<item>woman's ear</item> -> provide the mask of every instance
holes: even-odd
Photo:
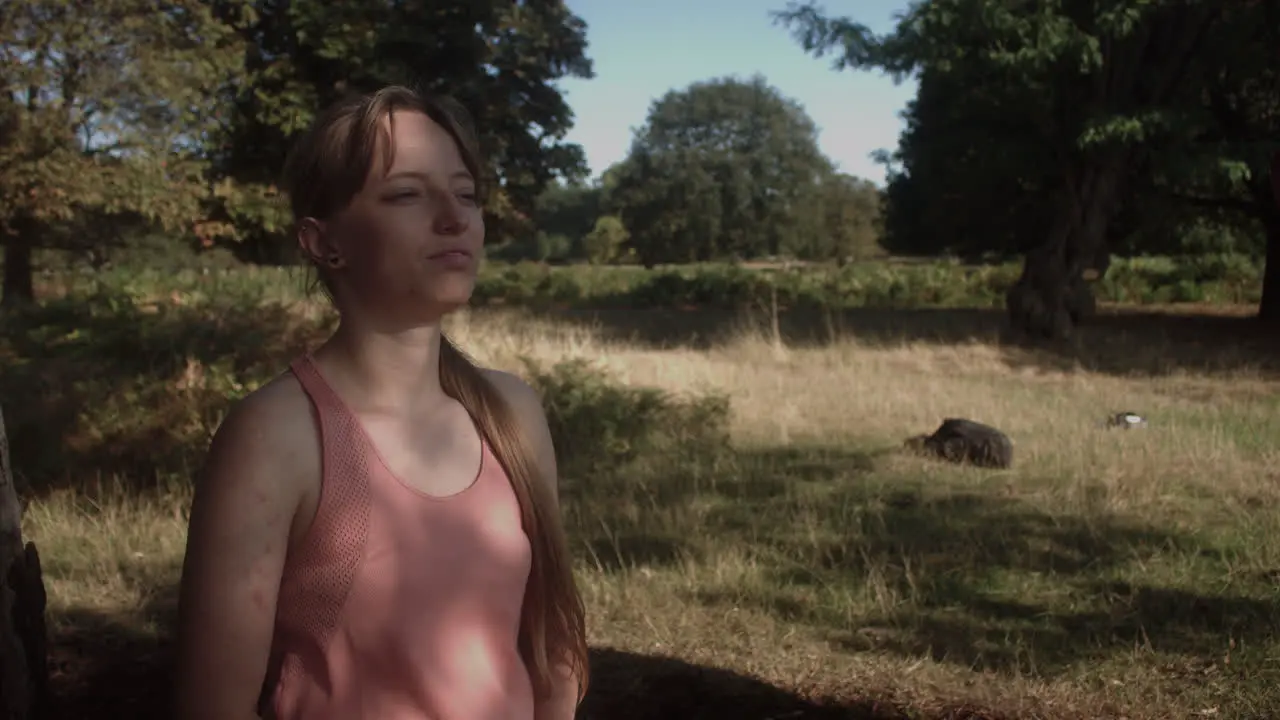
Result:
[[[322,267],[337,268],[345,265],[345,260],[336,244],[331,239],[326,232],[325,224],[314,218],[309,217],[303,219],[299,224],[297,232],[297,242],[304,255],[312,262]]]

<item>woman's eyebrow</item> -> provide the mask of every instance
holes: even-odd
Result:
[[[409,177],[424,180],[431,178],[431,173],[415,170],[401,170],[387,175],[384,179],[389,180],[405,177]],[[464,170],[460,170],[451,174],[448,179],[453,180],[458,179],[473,180],[471,173]]]

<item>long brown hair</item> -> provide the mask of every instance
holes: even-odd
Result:
[[[519,643],[537,693],[545,697],[551,690],[556,663],[565,663],[578,678],[578,701],[586,693],[588,666],[584,607],[575,582],[567,540],[561,524],[553,515],[556,501],[547,478],[541,478],[531,442],[520,427],[513,410],[483,372],[452,342],[442,335],[440,351],[440,379],[444,392],[459,402],[477,422],[492,451],[508,475],[521,509],[523,527],[532,545],[532,564],[523,604]],[[447,131],[456,142],[465,165],[477,183],[478,201],[484,202],[486,177],[477,138],[466,110],[454,102],[401,86],[390,86],[370,94],[349,97],[326,109],[295,145],[285,165],[284,182],[295,224],[307,216],[323,219],[346,207],[363,187],[376,156],[379,142],[385,143],[387,170],[394,156],[390,136],[380,129],[384,116],[394,122],[395,112],[422,112]],[[325,268],[316,265],[316,277],[333,299],[332,284]]]

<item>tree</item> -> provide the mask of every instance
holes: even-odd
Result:
[[[549,184],[536,201],[529,229],[505,241],[490,239],[487,250],[489,257],[509,261],[583,258],[583,240],[592,229],[599,215],[602,191],[597,185],[580,182],[567,183],[557,180]]]
[[[570,240],[572,254],[580,257],[585,256],[583,245],[586,237],[595,227],[600,216],[601,188],[583,183],[568,184],[557,182],[549,186],[539,198],[536,205],[534,219],[536,227],[541,231],[562,235]]]
[[[32,254],[38,246],[84,250],[87,244],[114,241],[125,228],[156,225],[174,232],[189,232],[201,216],[201,203],[208,190],[202,142],[217,121],[216,99],[207,89],[233,82],[240,58],[237,40],[200,0],[171,0],[160,8],[146,0],[104,0],[92,3],[69,3],[62,0],[31,0],[10,4],[0,14],[0,240],[5,256],[3,302],[10,304],[34,299]]]
[[[812,207],[809,221],[818,230],[793,239],[793,251],[798,258],[808,260],[835,260],[842,263],[884,253],[880,243],[883,232],[882,206],[883,202],[882,193],[872,182],[843,173],[833,172],[822,176],[809,200]]]
[[[1052,221],[1055,164],[1038,138],[1035,118],[991,95],[979,78],[969,78],[957,70],[943,74],[926,67],[920,72],[918,94],[905,111],[906,126],[891,160],[884,245],[897,255],[955,255],[972,261],[1008,259],[1034,249],[1039,232]],[[1169,149],[1156,146],[1146,161],[1132,166],[1107,233],[1107,248],[1117,254],[1249,251],[1234,241],[1244,234],[1239,222],[1203,205],[1194,207],[1155,185],[1151,169],[1170,155]]]
[[[1268,227],[1262,297],[1260,303],[1259,317],[1274,324],[1280,320],[1280,231],[1280,222],[1276,222],[1275,218],[1280,217],[1280,150],[1273,157],[1269,170],[1269,176],[1271,183],[1273,204],[1271,213],[1273,221]]]
[[[1218,37],[1198,56],[1183,90],[1185,103],[1198,110],[1190,123],[1189,142],[1153,162],[1153,186],[1171,200],[1206,214],[1230,214],[1233,220],[1245,219],[1260,228],[1266,242],[1256,250],[1265,264],[1258,318],[1272,322],[1280,321],[1280,206],[1274,191],[1280,158],[1280,71],[1276,66],[1276,48],[1280,46],[1280,0],[1262,0],[1228,5],[1222,15]]]
[[[592,78],[591,62],[586,56],[585,24],[559,0],[535,3],[501,0],[460,3],[441,0],[413,3],[354,0],[339,3],[305,0],[282,3],[257,3],[246,13],[243,0],[212,0],[221,18],[235,26],[247,43],[244,60],[250,80],[228,93],[227,104],[233,109],[221,135],[213,140],[220,176],[233,181],[225,198],[216,203],[215,215],[225,223],[217,240],[230,243],[245,259],[281,263],[292,256],[292,245],[283,236],[284,208],[272,198],[289,144],[321,108],[349,92],[371,90],[387,84],[411,84],[455,97],[472,113],[496,188],[486,207],[488,235],[497,245],[533,233],[530,224],[539,195],[554,177],[574,180],[586,177],[585,159],[580,146],[563,141],[574,115],[554,82],[563,77]]]
[[[605,212],[621,219],[629,234],[629,248],[647,269],[661,263],[688,263],[712,259],[722,254],[720,235],[723,221],[722,192],[718,180],[691,150],[670,151],[659,154],[635,148],[610,178],[616,183],[605,197]]]
[[[3,417],[0,412],[0,715],[7,720],[32,720],[49,717],[49,701],[47,659],[47,633],[45,625],[45,594],[38,553],[33,543],[23,543],[21,528],[22,506],[15,488],[14,476],[9,465],[8,446]]]
[[[1000,0],[936,0],[913,3],[890,35],[878,36],[853,20],[827,18],[813,3],[791,4],[774,18],[791,29],[805,49],[818,55],[835,49],[839,68],[882,69],[899,78],[916,71],[978,80],[993,105],[1031,121],[1023,127],[1032,135],[1013,134],[1004,149],[1011,154],[1031,148],[1049,160],[1046,191],[1052,202],[1049,221],[1027,252],[1022,275],[1006,296],[1012,328],[1031,335],[1062,338],[1071,334],[1074,325],[1094,309],[1086,276],[1105,273],[1109,259],[1108,230],[1126,195],[1126,185],[1154,148],[1179,140],[1186,106],[1177,104],[1191,63],[1208,43],[1228,46],[1218,32],[1225,4],[1209,1],[1077,0],[1054,4],[1007,3]],[[1001,145],[1005,136],[995,131],[992,140]]]
[[[990,257],[1004,259],[1029,251],[1038,232],[1049,220],[1053,161],[1038,138],[1033,119],[1004,104],[1011,88],[999,88],[992,94],[990,85],[958,67],[944,73],[926,67],[920,71],[917,95],[905,111],[906,126],[891,160],[896,167],[889,172],[883,245],[894,254],[931,256],[952,255],[974,260]]]
[[[605,264],[615,261],[618,257],[628,238],[627,230],[619,218],[611,215],[606,215],[598,218],[593,229],[583,239],[584,254],[590,264]]]
[[[722,78],[692,84],[683,90],[669,92],[652,104],[644,126],[637,131],[626,161],[610,172],[605,211],[619,215],[631,234],[631,246],[644,263],[701,261],[725,257],[755,257],[792,251],[792,243],[805,234],[819,231],[805,202],[832,168],[817,146],[817,129],[800,105],[782,95],[759,75],[750,79]]]

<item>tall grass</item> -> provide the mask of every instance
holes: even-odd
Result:
[[[850,717],[1270,717],[1280,708],[1280,474],[1280,394],[1271,365],[1223,342],[1208,350],[1174,338],[1100,328],[1077,358],[1001,345],[988,336],[943,340],[959,316],[880,310],[895,336],[832,323],[819,340],[773,335],[764,318],[744,314],[712,336],[692,333],[665,315],[659,339],[544,313],[483,307],[450,320],[454,338],[486,364],[522,374],[542,392],[561,457],[564,510],[588,604],[591,644],[733,670],[800,696],[872,701],[897,713]],[[163,668],[193,471],[228,404],[271,377],[333,323],[323,306],[298,299],[271,271],[252,271],[204,284],[196,278],[123,278],[2,320],[0,391],[29,505],[25,530],[42,548],[63,691],[102,704],[103,684],[88,681],[86,658]],[[1016,444],[1013,470],[992,471],[946,465],[899,452],[901,441],[956,415],[1005,428]],[[592,697],[607,718],[687,714],[690,707],[645,690],[646,669],[611,664]],[[689,703],[718,696],[725,717],[754,717],[706,675],[691,675],[683,686]],[[1108,413],[1129,408],[1149,417],[1146,431],[1109,431],[1100,426]],[[163,674],[133,678],[145,697]]]

